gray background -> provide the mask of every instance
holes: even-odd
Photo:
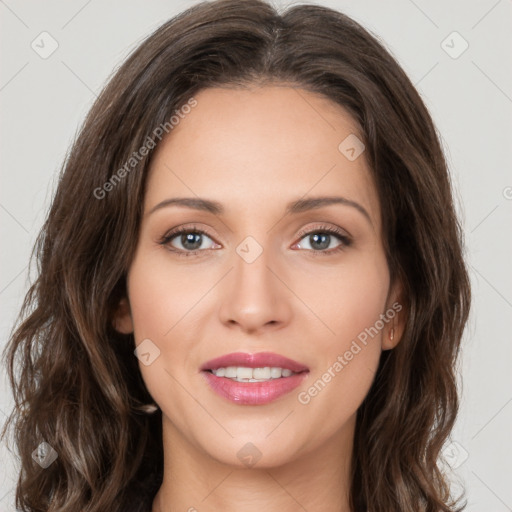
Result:
[[[379,37],[402,65],[424,99],[441,134],[457,193],[458,208],[464,226],[474,297],[472,314],[465,336],[460,372],[463,384],[460,416],[446,452],[453,468],[453,478],[466,485],[469,512],[512,512],[511,460],[512,394],[510,365],[512,361],[511,325],[512,293],[510,264],[512,203],[511,147],[512,117],[512,0],[458,1],[444,2],[440,0],[352,1],[334,0],[315,2],[347,13]],[[1,72],[0,79],[1,151],[0,234],[2,242],[0,277],[1,324],[0,351],[4,347],[28,284],[28,264],[30,251],[55,187],[55,178],[68,147],[94,99],[114,69],[142,39],[170,17],[196,2],[192,1],[78,0],[68,1],[0,0],[0,24]],[[14,511],[13,498],[17,459],[2,445],[0,449],[0,511]],[[3,367],[0,380],[0,424],[13,403]],[[39,36],[46,30],[59,45],[53,54],[44,59],[31,47],[32,41],[40,53],[51,49],[49,36]]]

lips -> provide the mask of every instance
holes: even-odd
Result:
[[[204,377],[211,390],[224,399],[239,405],[265,405],[289,393],[303,383],[307,378],[309,371],[308,367],[298,362],[277,354],[269,352],[263,352],[255,354],[242,353],[238,352],[225,355],[204,363],[201,367],[201,373]],[[269,367],[289,370],[294,373],[288,376],[257,382],[242,382],[215,375],[212,370],[230,367],[264,368]]]
[[[257,368],[268,367],[278,367],[291,370],[292,372],[299,373],[309,371],[308,367],[296,361],[272,352],[262,352],[254,354],[236,352],[219,357],[206,362],[200,368],[202,371],[213,370],[220,368],[232,366],[239,367]]]

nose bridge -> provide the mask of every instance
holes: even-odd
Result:
[[[269,280],[270,268],[272,257],[268,242],[264,244],[259,242],[253,236],[248,236],[236,248],[236,255],[233,259],[234,267],[234,276],[237,286],[243,294],[252,291],[249,296],[262,292],[268,293],[270,291],[265,289],[270,285]]]
[[[246,330],[256,330],[270,324],[282,323],[289,317],[289,309],[283,283],[274,274],[275,259],[268,244],[261,243],[251,236],[247,236],[235,249],[232,260],[233,268],[230,284],[227,288],[220,310],[221,320],[226,323],[235,323]]]

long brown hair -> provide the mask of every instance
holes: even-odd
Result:
[[[133,336],[121,335],[112,328],[112,312],[126,292],[125,279],[137,241],[146,176],[153,150],[140,157],[141,146],[158,144],[156,128],[164,125],[201,89],[219,85],[239,87],[283,82],[321,94],[346,108],[359,126],[380,200],[384,242],[391,278],[402,280],[407,318],[403,337],[396,349],[383,352],[373,385],[358,412],[352,464],[351,504],[354,511],[387,512],[452,512],[459,509],[450,496],[449,485],[439,467],[441,450],[454,424],[458,408],[456,365],[462,333],[469,313],[470,285],[464,262],[462,232],[455,211],[447,166],[434,124],[420,96],[395,60],[374,36],[344,14],[316,5],[295,5],[280,13],[263,1],[223,0],[200,3],[162,25],[132,53],[111,79],[91,109],[63,165],[55,197],[34,249],[39,274],[30,288],[4,355],[16,405],[2,433],[12,424],[21,465],[15,503],[22,511],[75,512],[149,510],[163,475],[161,412],[146,414],[144,405],[152,401],[139,372]],[[31,455],[44,440],[59,456],[43,471]],[[137,152],[137,162],[126,165]]]

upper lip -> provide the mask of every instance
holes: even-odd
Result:
[[[288,369],[296,373],[310,370],[308,367],[298,362],[278,354],[270,352],[262,352],[253,354],[247,353],[237,352],[224,355],[208,361],[201,366],[200,370],[212,370],[220,368],[232,366],[239,367],[259,368],[268,367],[279,367],[283,369]]]

